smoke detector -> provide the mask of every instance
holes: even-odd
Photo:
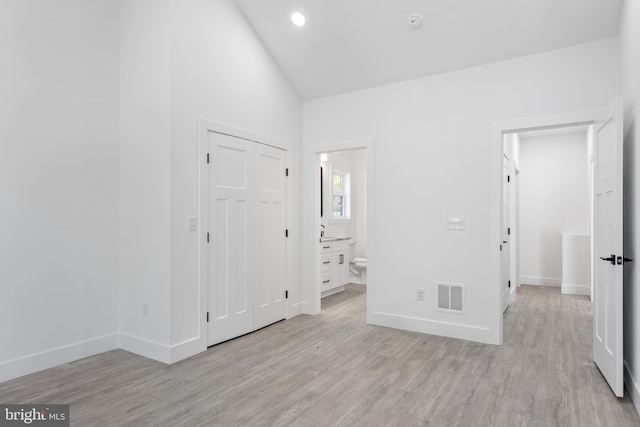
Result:
[[[409,27],[413,29],[417,29],[421,27],[423,22],[423,18],[418,14],[411,14],[407,19],[407,23]]]

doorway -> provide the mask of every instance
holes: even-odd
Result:
[[[320,236],[321,258],[320,272],[322,309],[329,302],[326,297],[349,290],[354,294],[366,292],[367,278],[367,166],[366,149],[361,148],[349,150],[320,153]]]
[[[623,300],[622,267],[626,260],[622,251],[622,215],[623,115],[622,100],[618,96],[610,106],[589,112],[573,113],[547,118],[516,120],[509,122],[494,123],[492,134],[492,162],[491,211],[492,215],[491,235],[495,242],[499,241],[504,220],[501,210],[503,205],[501,178],[503,171],[503,141],[506,134],[528,131],[540,131],[575,126],[594,125],[593,154],[593,200],[591,204],[593,247],[592,259],[593,271],[593,355],[595,363],[617,396],[623,396],[622,312]],[[497,344],[503,344],[502,278],[503,272],[500,252],[497,245],[490,249],[491,274],[496,284],[494,306]]]
[[[331,269],[325,267],[335,261],[336,266],[342,267],[342,280],[350,281],[353,277],[354,258],[366,258],[366,290],[367,320],[368,322],[374,306],[375,286],[375,247],[374,224],[374,141],[370,139],[358,139],[318,145],[312,148],[305,156],[306,169],[307,194],[311,199],[305,204],[308,208],[303,215],[307,218],[305,232],[305,262],[309,273],[305,295],[307,303],[302,311],[308,314],[317,314],[321,312],[322,296],[330,294],[332,290],[323,289],[331,280]],[[338,164],[332,169],[329,161],[330,157],[339,153],[357,154],[359,166],[356,175],[349,177],[344,174],[354,171],[340,170]],[[332,190],[328,185],[320,185],[324,179],[327,184],[333,175],[337,175],[336,186],[341,180],[350,181],[355,185],[352,189],[351,197],[356,197],[353,207],[348,207],[344,202],[348,196],[344,190],[334,192],[335,204],[330,201]],[[360,224],[350,228],[349,222],[341,222],[351,209],[351,214],[361,215]],[[327,245],[328,237],[351,238],[347,240],[334,240],[337,244],[335,249],[332,245]],[[360,192],[360,201],[356,201],[358,194],[353,194],[354,189]],[[332,170],[339,173],[332,174]]]
[[[562,294],[591,296],[592,222],[592,159],[593,125],[580,125],[541,130],[525,130],[504,135],[504,163],[502,229],[503,309],[507,308],[515,299],[519,285],[548,286],[561,288]]]

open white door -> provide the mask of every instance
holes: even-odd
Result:
[[[624,394],[623,371],[623,221],[623,144],[622,103],[618,98],[612,106],[608,115],[602,123],[596,124],[596,134],[594,150],[594,261],[593,336],[593,359],[615,394],[621,398]]]

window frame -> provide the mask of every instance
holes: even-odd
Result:
[[[331,168],[330,179],[330,191],[331,195],[330,200],[330,223],[347,223],[351,222],[351,176],[350,172],[340,170]],[[334,200],[336,195],[342,197],[342,210],[345,212],[340,216],[335,216],[335,207]],[[338,194],[334,190],[334,178],[337,174],[341,177],[341,190]]]

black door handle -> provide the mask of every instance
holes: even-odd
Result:
[[[631,262],[634,260],[624,257],[623,260],[625,262]]]
[[[614,254],[611,255],[611,256],[607,258],[601,257],[599,258],[602,260],[610,262],[612,265],[616,265],[616,259]]]

